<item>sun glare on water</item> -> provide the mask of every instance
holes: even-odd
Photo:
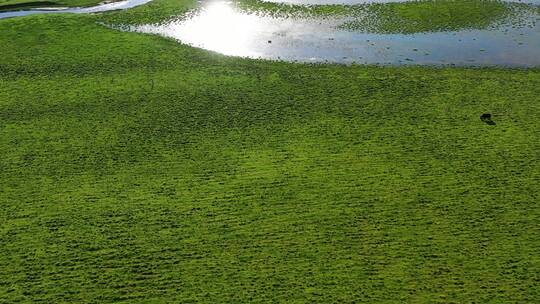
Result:
[[[293,16],[285,18],[243,11],[228,1],[214,0],[205,4],[193,14],[162,24],[149,24],[135,27],[130,30],[157,34],[176,39],[188,45],[231,56],[310,62],[366,63],[381,64],[428,64],[485,65],[534,66],[539,64],[538,49],[539,24],[534,23],[536,14],[522,15],[525,24],[532,20],[532,26],[523,26],[503,25],[499,28],[491,29],[464,29],[456,31],[439,31],[408,34],[391,33],[385,34],[343,29],[339,27],[349,21],[351,17],[339,17],[322,19]]]
[[[175,32],[174,36],[184,41],[189,41],[192,45],[200,47],[227,55],[246,56],[258,56],[252,45],[258,33],[262,32],[264,26],[256,16],[239,13],[227,2],[216,2],[210,4],[206,7],[196,16],[188,20],[179,23],[171,24],[167,30]]]

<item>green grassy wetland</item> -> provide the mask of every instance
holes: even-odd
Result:
[[[351,5],[311,5],[305,6],[280,3],[266,2],[262,0],[237,0],[236,5],[244,10],[256,12],[262,12],[279,17],[296,16],[317,16],[325,18],[330,18],[334,16],[349,16],[355,18],[342,26],[342,28],[357,31],[387,34],[392,34],[396,33],[407,34],[423,32],[452,31],[466,29],[483,29],[500,25],[504,21],[517,23],[518,15],[526,13],[538,14],[540,7],[517,2],[504,2],[493,0],[432,0],[388,3],[374,3]]]
[[[0,303],[462,303],[538,303],[540,299],[540,226],[540,69],[472,68],[306,64],[227,57],[153,35],[117,31],[103,26],[100,22],[158,20],[196,6],[190,1],[158,0],[126,11],[92,15],[38,15],[0,20]],[[479,119],[484,112],[492,114],[493,125]]]

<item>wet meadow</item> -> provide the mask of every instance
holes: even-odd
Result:
[[[318,19],[328,35],[314,45],[307,35],[294,35],[295,26],[275,31],[246,31],[249,40],[222,41],[228,48],[213,48],[215,40],[188,40],[186,23],[207,13],[210,8],[190,0],[156,0],[129,9],[87,14],[49,13],[0,19],[0,303],[257,303],[280,302],[311,303],[537,303],[540,299],[539,221],[540,217],[540,75],[538,44],[538,4],[467,0],[390,3],[323,3],[311,5],[243,0],[226,4],[229,15],[267,18],[290,18],[304,24]],[[432,49],[434,34],[471,37],[459,47],[475,59],[431,55],[429,62],[412,56],[425,50],[416,42],[394,54],[386,50],[389,35],[429,36]],[[347,38],[380,34],[378,42],[352,38],[352,50],[377,42],[382,51],[369,53],[371,62],[331,57],[342,30]],[[148,29],[178,24],[176,37]],[[509,47],[480,50],[494,36]],[[263,50],[287,50],[287,56],[265,56]],[[235,53],[241,43],[259,56]],[[303,57],[310,44],[322,51]],[[213,28],[199,35],[212,37]]]

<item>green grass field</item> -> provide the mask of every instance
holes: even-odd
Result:
[[[128,11],[95,16],[47,15],[0,20],[0,303],[365,303],[537,303],[540,299],[539,277],[540,121],[540,69],[499,69],[309,65],[231,58],[185,46],[160,37],[112,30],[97,24],[96,20],[155,20],[194,6],[190,2],[159,1]],[[482,113],[491,113],[497,125],[487,125],[479,119]]]
[[[95,5],[99,3],[104,2],[103,0],[0,0],[0,11],[22,10],[43,7],[83,7]],[[113,0],[109,2],[114,2]]]

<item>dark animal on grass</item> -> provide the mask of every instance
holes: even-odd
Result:
[[[480,118],[482,121],[489,125],[495,125],[497,124],[493,121],[492,120],[492,115],[489,113],[485,113],[481,115]]]

